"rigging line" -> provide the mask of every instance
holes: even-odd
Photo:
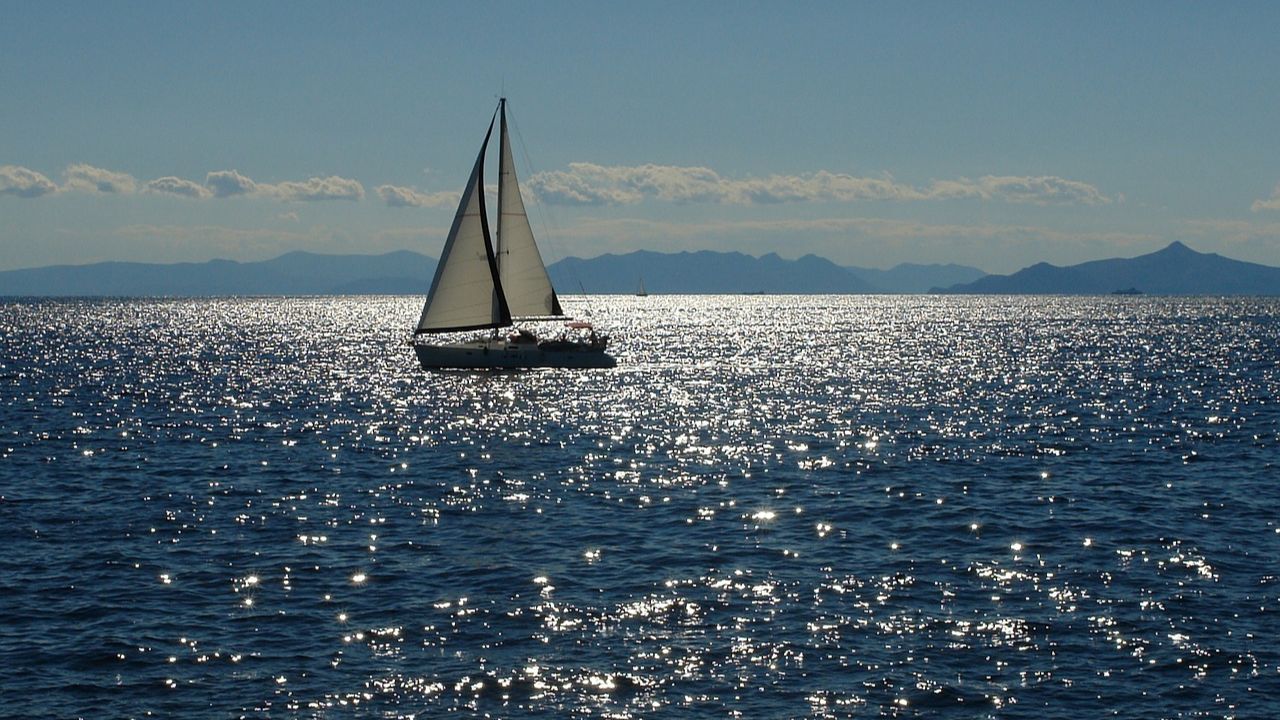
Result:
[[[513,113],[511,111],[510,99],[506,99],[506,115],[510,133],[517,141],[513,147],[518,146],[524,165],[527,170],[526,180],[531,180],[537,173]],[[536,192],[532,192],[532,198],[534,207],[537,214],[540,227],[540,236],[544,241],[540,244],[544,247],[551,244],[561,255],[560,259],[564,259],[563,248],[557,239],[559,230],[554,234],[548,230],[547,214],[544,210]],[[586,309],[585,314],[590,316],[593,310],[591,297],[587,292],[580,277],[571,264],[568,271],[570,278],[579,286]],[[544,265],[547,260],[544,256]],[[528,213],[526,206],[526,218]]]

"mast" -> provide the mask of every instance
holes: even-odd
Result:
[[[497,197],[498,205],[497,232],[494,243],[495,278],[499,291],[495,293],[494,299],[495,307],[498,300],[498,295],[506,295],[500,291],[502,275],[501,270],[504,252],[503,243],[504,239],[503,224],[503,202],[506,153],[501,151],[501,144],[506,137],[507,127],[505,108],[506,101],[505,96],[501,96],[496,113],[500,118],[500,144]]]
[[[503,230],[504,222],[503,202],[505,185],[504,179],[508,171],[507,152],[500,150],[499,159],[497,199],[498,205],[497,232],[495,240],[495,253],[499,271],[499,279],[501,276],[502,258],[504,254],[504,234]],[[499,134],[501,147],[505,148],[507,133],[507,122],[505,110],[506,98],[500,97],[497,112],[500,119]]]

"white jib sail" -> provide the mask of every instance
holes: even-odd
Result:
[[[501,109],[499,177],[499,211],[496,253],[501,287],[513,317],[559,316],[563,313],[534,239],[516,177],[503,100]]]

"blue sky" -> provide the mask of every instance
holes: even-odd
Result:
[[[729,250],[796,257],[812,252],[845,264],[884,268],[900,262],[957,262],[1005,273],[1044,259],[1059,264],[1149,252],[1175,240],[1237,258],[1280,266],[1280,3],[712,2],[472,2],[5,3],[0,33],[0,269],[107,260],[183,261],[264,259],[292,250],[338,253],[412,249],[436,256],[498,95],[506,92],[518,135],[517,162],[547,259],[636,250]]]

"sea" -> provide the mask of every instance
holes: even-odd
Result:
[[[423,371],[408,344],[422,297],[0,300],[0,716],[29,718],[431,718],[435,717],[726,718],[1280,718],[1280,299],[1201,297],[695,296],[566,297],[567,309],[609,333],[619,366],[611,370]]]

